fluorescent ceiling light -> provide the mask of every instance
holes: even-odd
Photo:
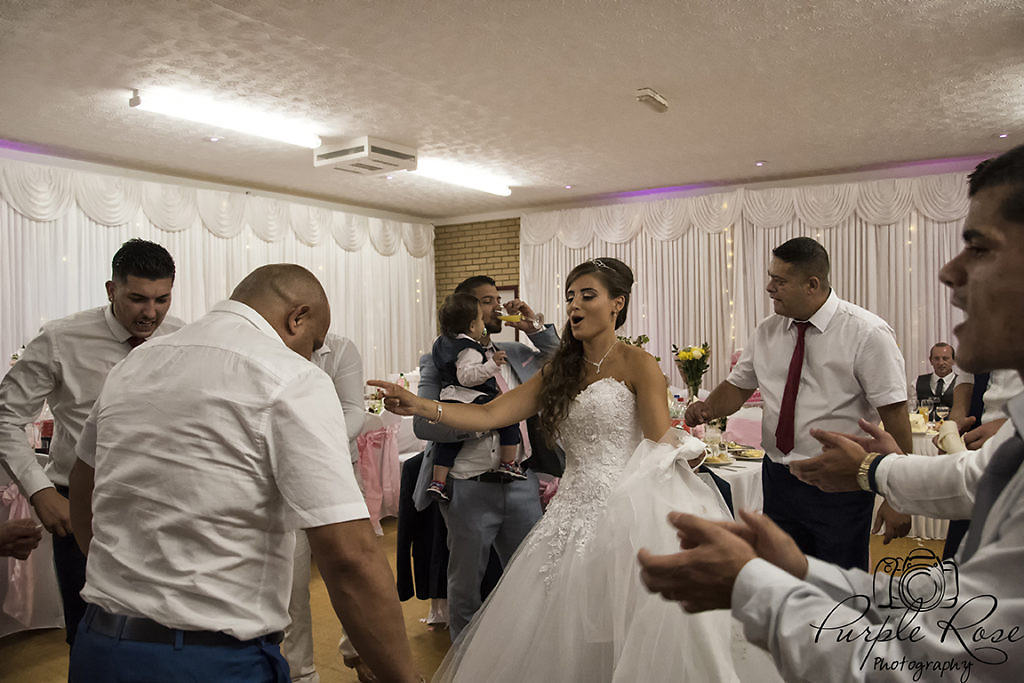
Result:
[[[253,110],[245,106],[217,101],[204,96],[163,88],[134,90],[129,105],[143,110],[253,135],[308,148],[317,148],[322,142],[309,123]]]
[[[411,173],[444,182],[501,196],[508,196],[512,193],[509,186],[511,181],[505,178],[500,178],[456,162],[437,159],[429,159],[421,157],[418,161],[416,170]]]

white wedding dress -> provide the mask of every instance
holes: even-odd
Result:
[[[703,444],[687,436],[679,446],[644,441],[639,426],[635,396],[622,382],[605,378],[586,387],[573,402],[560,432],[567,466],[558,491],[542,517],[506,567],[502,579],[454,645],[437,672],[433,681],[488,682],[714,681],[737,681],[731,650],[737,649],[741,667],[774,678],[775,671],[767,654],[734,641],[729,612],[722,610],[690,615],[677,604],[648,593],[640,581],[636,552],[643,546],[657,553],[678,552],[679,542],[665,515],[672,510],[686,511],[708,518],[726,519],[730,516],[720,494],[691,471],[686,461],[702,453]]]

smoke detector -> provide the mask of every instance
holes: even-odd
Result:
[[[412,171],[417,168],[417,149],[400,145],[377,138],[365,136],[345,140],[340,143],[321,146],[313,151],[313,167],[332,166],[336,170],[359,175],[369,176],[385,174],[403,170]]]

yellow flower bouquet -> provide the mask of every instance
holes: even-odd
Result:
[[[708,343],[704,342],[701,346],[685,346],[680,348],[673,344],[672,347],[673,359],[690,393],[691,401],[697,398],[703,377],[709,368],[710,348]]]

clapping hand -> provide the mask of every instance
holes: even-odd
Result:
[[[0,556],[10,556],[20,560],[27,559],[32,550],[36,548],[41,540],[42,534],[42,528],[32,519],[25,518],[0,522]]]
[[[861,463],[869,451],[883,453],[902,452],[893,437],[882,429],[864,420],[860,420],[859,425],[868,435],[849,435],[814,429],[810,433],[823,444],[823,450],[820,456],[790,463],[790,470],[797,478],[826,492],[844,492],[860,490],[857,474]]]
[[[807,558],[798,548],[795,541],[771,520],[762,514],[739,510],[741,521],[710,521],[682,513],[671,513],[668,520],[677,528],[683,552],[667,555],[654,555],[644,549],[637,555],[642,568],[641,577],[648,590],[662,594],[667,599],[681,602],[685,611],[694,612],[730,607],[732,590],[740,570],[754,557],[759,557],[803,580],[806,576],[808,565]]]
[[[698,612],[729,607],[733,585],[739,572],[745,564],[756,556],[754,549],[726,523],[710,521],[685,513],[670,513],[669,522],[677,528],[683,552],[657,556],[644,548],[639,551],[638,560],[641,566],[641,578],[649,591],[659,593],[668,600],[678,601],[687,612]]]

